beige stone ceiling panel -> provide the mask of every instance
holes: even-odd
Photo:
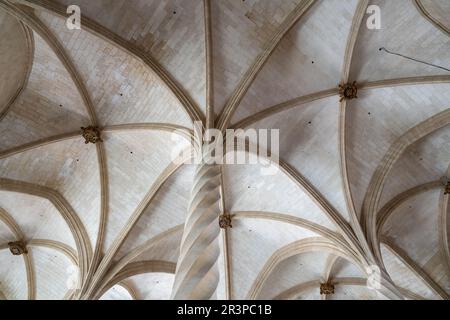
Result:
[[[330,272],[330,276],[332,279],[335,278],[353,278],[351,277],[360,278],[365,278],[365,274],[363,272],[358,266],[352,263],[351,263],[347,260],[339,257],[334,263]]]
[[[354,54],[355,59],[352,67],[351,78],[360,82],[407,77],[444,74],[448,74],[448,72],[395,56],[390,55],[378,49],[384,47],[389,50],[424,61],[450,68],[450,57],[448,53],[450,49],[450,37],[442,32],[421,15],[415,6],[413,1],[405,0],[390,1],[382,0],[374,0],[369,3],[379,6],[381,10],[382,24],[381,30],[370,30],[363,25],[357,43]]]
[[[151,243],[151,245],[146,247],[148,249],[131,261],[133,262],[140,261],[164,261],[176,263],[178,258],[180,245],[181,241],[183,228],[181,227],[172,232],[168,235],[155,241],[156,236]]]
[[[2,262],[0,265],[0,289],[8,300],[19,299],[26,300],[28,295],[27,290],[27,284],[26,271],[23,257],[19,256],[13,256],[9,250],[5,249],[0,251],[0,261]]]
[[[262,129],[280,129],[280,157],[292,166],[299,172],[340,212],[343,217],[348,218],[347,210],[340,172],[339,153],[339,139],[338,134],[339,118],[338,97],[334,96],[329,98],[323,99],[307,104],[298,106],[290,110],[279,113],[251,125],[251,128]]]
[[[20,24],[17,20],[0,10],[0,37],[1,41],[0,48],[0,69],[2,73],[0,84],[0,120],[14,99],[23,87],[27,79],[29,67],[31,63],[33,47],[30,48],[31,41],[27,40],[27,32],[24,26]]]
[[[136,46],[141,50],[153,56],[175,79],[186,90],[199,106],[205,107],[205,83],[206,79],[205,70],[203,0],[169,0],[165,1],[155,0],[104,0],[93,5],[91,0],[81,0],[76,2],[81,6],[82,13]],[[70,6],[74,2],[70,0],[60,0],[60,2]]]
[[[86,229],[92,244],[97,240],[100,200],[100,182],[96,152],[96,148],[92,144],[86,145],[84,139],[80,137],[47,145],[8,157],[0,161],[0,177],[26,182],[47,187],[57,191],[67,200],[80,218]],[[81,185],[86,187],[80,188]]]
[[[185,165],[176,171],[167,181],[158,192],[144,212],[130,233],[125,242],[115,257],[120,258],[133,249],[148,240],[159,234],[184,223],[191,191],[193,172],[195,168],[191,165]]]
[[[287,1],[255,0],[240,1],[236,0],[222,0],[220,1],[212,1],[213,43],[214,77],[215,109],[216,113],[220,111],[230,97],[242,77],[254,62],[256,58],[264,49],[265,45],[275,33],[282,22],[300,1],[299,0]]]
[[[388,178],[386,184],[380,203],[380,208],[394,196],[419,185],[433,181],[437,181],[446,175],[447,170],[450,163],[450,144],[447,142],[450,141],[450,124],[428,136],[412,146],[408,148],[392,169]]]
[[[11,239],[15,239],[15,235],[14,234],[8,226],[2,221],[0,223],[0,244],[4,244],[11,241]]]
[[[394,243],[400,247],[416,262],[423,267],[439,251],[438,230],[438,218],[440,190],[432,190],[418,195],[405,202],[397,209],[392,214],[389,220],[387,220],[382,233],[389,237]]]
[[[315,233],[295,226],[275,221],[267,221],[256,219],[238,219],[233,224],[233,228],[230,233],[229,247],[232,253],[231,260],[233,299],[245,299],[258,275],[262,270],[268,260],[276,251],[293,242],[306,238],[318,236]],[[258,248],[265,248],[263,250]]]
[[[429,118],[449,108],[450,84],[427,84],[367,90],[361,93],[358,100],[351,101],[348,105],[348,136],[347,155],[349,179],[356,207],[359,211],[372,175],[391,145],[400,137],[410,129]]]
[[[264,175],[261,170],[263,166],[255,165],[233,165],[225,167],[224,171],[225,203],[227,210],[231,212],[248,211],[272,212],[285,214],[305,219],[319,224],[333,230],[337,227],[329,220],[324,212],[287,176],[279,170],[275,175]]]
[[[105,126],[114,124],[151,122],[158,123],[171,123],[189,126],[190,122],[189,118],[178,101],[151,69],[124,51],[84,30],[70,30],[65,27],[65,20],[55,15],[39,11],[38,16],[57,37],[68,53],[84,82],[92,100],[101,125]]]
[[[447,265],[444,260],[443,249],[439,238],[440,234],[439,230],[441,222],[440,219],[440,200],[442,193],[441,189],[433,189],[417,195],[406,201],[393,212],[384,227],[384,233],[393,244],[401,249],[401,253],[405,254],[435,282],[449,292],[450,284],[448,273]]]
[[[431,291],[430,288],[425,285],[423,281],[416,276],[405,264],[388,249],[383,245],[381,245],[381,249],[385,266],[395,284],[403,288],[407,289],[416,294],[428,299],[438,299],[438,296]]]
[[[60,252],[46,248],[36,247],[32,247],[32,253],[36,274],[36,299],[41,300],[62,300],[69,289],[68,283],[69,278],[73,273],[70,260]]]
[[[99,300],[133,300],[130,294],[123,286],[119,285],[115,285],[104,294]]]
[[[33,65],[26,88],[12,106],[4,119],[0,123],[1,140],[0,149],[3,150],[41,139],[61,134],[80,130],[80,127],[90,123],[83,101],[67,71],[44,40],[34,33],[35,52]]]
[[[321,298],[320,291],[315,288],[310,288],[300,292],[302,293],[293,299],[294,300],[321,300]]]
[[[378,294],[375,290],[372,290],[364,286],[350,285],[335,285],[335,294],[327,296],[327,300],[384,300],[384,298]]]
[[[423,267],[424,271],[448,294],[450,293],[450,278],[448,274],[448,269],[447,264],[443,263],[442,256],[439,252]]]
[[[59,212],[48,200],[33,196],[12,192],[0,191],[0,207],[6,210],[19,226],[27,241],[35,239],[42,239],[58,241],[75,248],[75,243],[68,226]],[[9,242],[15,239],[10,237]]]
[[[175,150],[185,148],[189,145],[186,140],[182,140],[172,143],[170,147],[164,144],[168,141],[171,141],[171,133],[156,131],[135,131],[123,133],[105,134],[105,144],[109,181],[109,210],[106,235],[104,248],[106,249],[110,246],[121,229],[150,189],[158,177],[169,165],[173,159],[171,157]]]
[[[286,36],[272,55],[256,79],[237,111],[232,122],[235,123],[243,118],[277,104],[302,96],[334,88],[340,83],[346,45],[346,41],[352,22],[353,17],[358,1],[324,0],[326,1],[318,1]]]
[[[160,273],[148,273],[146,274],[138,275],[127,279],[128,283],[133,287],[139,300],[169,300],[173,284],[174,278],[174,274]]]
[[[328,253],[324,252],[308,252],[291,257],[279,263],[275,269],[274,269],[264,285],[262,290],[258,298],[263,300],[267,299],[269,300],[299,284],[316,280],[323,283],[324,271],[327,263]],[[318,285],[317,285],[315,290],[320,291]]]

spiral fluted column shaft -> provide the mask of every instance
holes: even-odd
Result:
[[[220,230],[218,219],[221,213],[221,194],[220,190],[221,178],[221,169],[220,165],[214,165],[204,164],[198,166],[195,173],[194,183],[183,235],[172,294],[172,299],[181,300],[206,300],[216,298],[216,291],[219,280],[218,260],[220,252],[219,242]]]

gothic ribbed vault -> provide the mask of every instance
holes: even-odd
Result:
[[[170,299],[176,272],[190,251],[180,249],[195,176],[195,166],[172,163],[173,150],[190,150],[195,120],[222,130],[229,128],[280,129],[280,163],[276,175],[262,175],[260,165],[224,165],[214,173],[220,193],[220,211],[231,216],[232,228],[220,229],[217,299],[450,299],[450,206],[441,177],[450,174],[450,72],[379,51],[383,47],[443,66],[450,67],[450,6],[448,0],[59,0],[0,0],[0,299]],[[68,30],[66,6],[74,4],[81,6],[82,30]],[[373,4],[381,8],[382,29],[366,29],[367,7]],[[366,287],[371,264],[382,269],[383,287],[378,291]],[[359,98],[341,101],[338,85],[357,81]],[[79,128],[99,128],[102,141],[86,144]],[[22,240],[28,253],[13,256],[8,243]],[[334,294],[319,294],[323,283],[334,284]]]

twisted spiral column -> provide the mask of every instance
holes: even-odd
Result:
[[[172,299],[179,300],[207,300],[216,298],[216,291],[219,280],[218,260],[220,252],[219,242],[220,230],[218,219],[221,213],[221,193],[220,189],[221,181],[221,165],[204,163],[198,166],[195,173],[194,183],[183,235],[172,294]],[[203,159],[205,160],[210,149],[208,146],[204,153]]]

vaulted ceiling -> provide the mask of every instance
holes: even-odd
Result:
[[[381,264],[405,299],[450,299],[449,198],[440,179],[450,173],[450,72],[378,50],[382,47],[441,66],[450,67],[450,6],[448,0],[4,0],[0,2],[0,299],[78,299],[77,285],[90,292],[90,299],[169,299],[195,171],[194,165],[172,163],[173,150],[189,149],[195,121],[206,121],[208,113],[214,115],[216,128],[247,128],[280,129],[280,168],[275,175],[262,175],[260,165],[228,165],[223,167],[223,199],[226,211],[232,215],[233,228],[222,230],[218,297],[224,299],[376,299],[385,298],[367,287],[365,263],[371,256]],[[82,30],[71,30],[66,27],[66,6],[74,4],[81,6]],[[381,30],[366,29],[367,7],[372,4],[381,7]],[[340,101],[338,84],[357,81],[359,89],[358,99]],[[101,127],[102,143],[86,144],[79,128],[89,126]],[[12,256],[8,243],[20,240],[26,243],[28,254]],[[335,284],[335,294],[320,295],[321,282]]]

